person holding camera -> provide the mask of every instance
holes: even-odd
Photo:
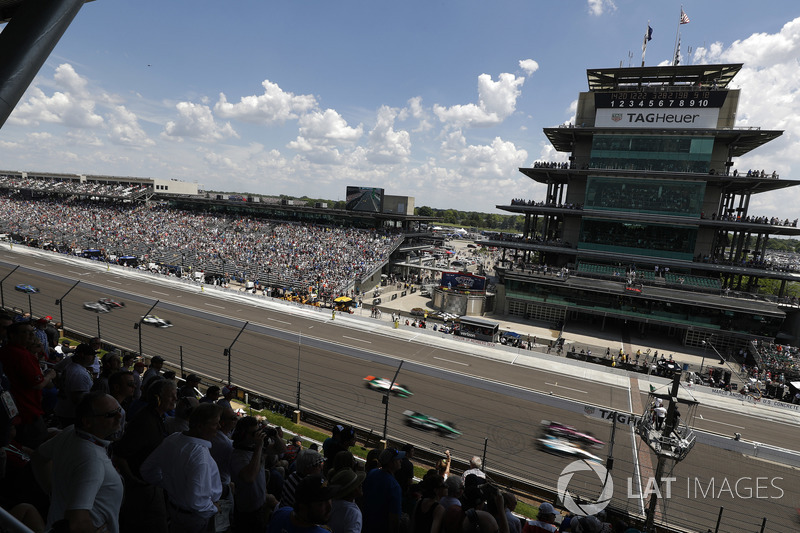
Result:
[[[271,428],[260,424],[257,419],[251,416],[245,416],[238,421],[232,435],[234,449],[230,463],[231,479],[236,489],[236,497],[234,503],[234,532],[263,533],[266,529],[270,514],[277,504],[277,500],[267,493],[267,477],[264,458],[265,456],[264,447],[270,445],[269,433]]]

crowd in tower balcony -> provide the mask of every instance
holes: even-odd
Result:
[[[553,161],[549,162],[545,161],[535,161],[532,168],[538,168],[557,169],[561,170],[570,169],[574,169],[573,165],[569,162],[557,162]]]
[[[561,203],[531,200],[527,200],[520,198],[513,198],[511,201],[511,205],[533,206],[538,207],[548,207],[570,209],[583,209],[583,203]]]
[[[780,176],[777,170],[773,170],[772,173],[767,172],[763,169],[759,170],[748,169],[747,174],[740,174],[738,170],[734,170],[730,175],[735,177],[740,176],[751,178],[771,178],[777,180]]]
[[[787,218],[782,220],[778,217],[772,217],[762,216],[758,217],[754,216],[747,216],[743,217],[739,214],[735,214],[732,209],[726,214],[717,215],[715,212],[711,216],[711,220],[730,221],[751,223],[762,224],[766,224],[774,226],[797,227],[798,219],[791,221]],[[701,218],[705,218],[702,215]]]

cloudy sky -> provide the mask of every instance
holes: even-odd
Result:
[[[543,190],[516,170],[539,160],[566,160],[566,154],[553,153],[541,129],[571,121],[579,91],[587,90],[586,69],[640,65],[642,41],[648,22],[655,32],[647,48],[646,65],[668,63],[674,54],[681,4],[691,23],[680,26],[682,63],[745,63],[732,85],[742,89],[737,125],[785,130],[784,136],[739,161],[736,167],[777,170],[783,178],[800,178],[800,2],[793,0],[740,1],[542,0],[409,0],[391,3],[362,0],[241,0],[234,2],[199,0],[96,1],[85,4],[0,132],[0,169],[152,177],[198,182],[204,189],[344,199],[346,185],[381,187],[389,194],[415,196],[417,206],[496,212],[513,197],[541,198]],[[800,192],[783,192],[751,201],[752,214],[800,217]]]

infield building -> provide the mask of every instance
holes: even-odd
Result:
[[[569,154],[569,163],[539,163],[519,171],[547,188],[543,198],[513,200],[497,208],[526,217],[523,236],[504,236],[489,243],[502,248],[507,261],[500,270],[497,311],[555,325],[581,319],[605,328],[612,321],[636,327],[642,334],[655,330],[680,337],[684,344],[698,346],[712,334],[717,348],[731,350],[754,338],[775,340],[792,320],[796,304],[785,295],[787,282],[800,280],[800,274],[765,260],[765,250],[771,235],[800,236],[797,221],[764,217],[749,211],[753,195],[800,185],[800,181],[784,179],[770,170],[737,168],[735,159],[779,137],[783,131],[735,127],[740,91],[729,86],[742,64],[596,69],[587,70],[589,90],[579,94],[575,124],[543,129],[555,149]],[[760,295],[759,284],[766,279],[775,280],[778,295]]]

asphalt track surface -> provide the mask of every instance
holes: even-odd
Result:
[[[536,361],[523,365],[478,355],[469,343],[439,342],[410,330],[395,332],[349,316],[332,319],[330,311],[276,304],[262,305],[237,295],[141,275],[115,267],[36,252],[21,253],[5,244],[0,249],[0,278],[4,305],[60,320],[62,310],[66,328],[95,336],[137,352],[140,332],[143,354],[163,356],[174,365],[182,359],[187,370],[226,381],[229,360],[233,384],[294,406],[299,392],[301,409],[319,411],[383,434],[385,410],[381,394],[365,387],[364,377],[369,374],[390,379],[401,365],[397,381],[415,393],[409,398],[390,397],[386,429],[391,440],[408,441],[434,451],[452,450],[454,456],[463,459],[486,452],[486,469],[498,471],[554,488],[562,470],[576,458],[549,455],[536,447],[543,418],[571,424],[609,443],[612,423],[556,407],[552,399],[570,399],[577,403],[626,412],[634,411],[631,405],[647,405],[646,393],[637,402],[630,396],[639,392],[616,380],[590,381],[536,367]],[[800,477],[793,468],[698,443],[685,460],[673,468],[670,498],[662,497],[658,509],[667,522],[696,531],[714,530],[720,508],[724,508],[720,531],[757,531],[766,517],[766,531],[799,531],[797,509],[800,505]],[[646,506],[656,459],[627,426],[617,426],[613,446],[613,505],[639,515]],[[763,443],[794,450],[800,449],[796,425],[737,412],[733,401],[730,409],[699,405],[694,429],[729,435],[735,431]],[[464,435],[456,440],[406,427],[402,412],[413,409],[454,423]],[[594,500],[602,487],[593,471],[575,473],[568,490]],[[82,309],[82,304],[106,296],[126,302],[126,306],[103,315]],[[133,325],[158,301],[153,313],[174,323],[172,328]],[[41,293],[29,295],[14,290],[14,285],[26,283],[38,287]],[[586,450],[606,461],[610,446]],[[230,348],[230,360],[222,354]],[[62,298],[62,308],[53,302]]]

